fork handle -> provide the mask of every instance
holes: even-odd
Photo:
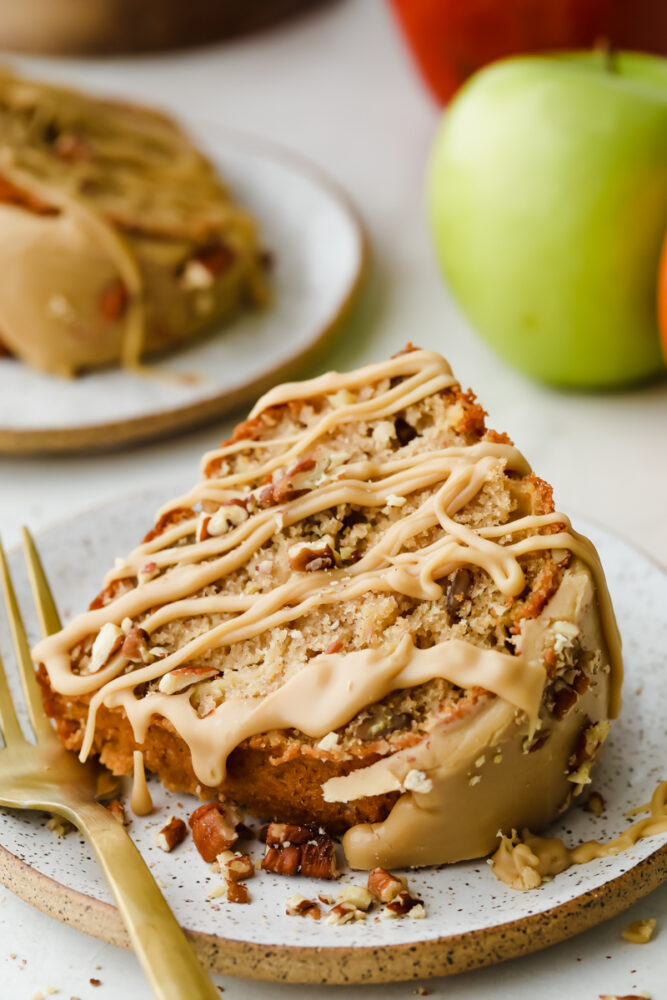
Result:
[[[220,1000],[220,995],[200,963],[138,850],[124,829],[103,806],[93,803],[77,809],[77,819],[92,847],[114,896],[121,916],[129,933],[132,945],[157,1000]]]

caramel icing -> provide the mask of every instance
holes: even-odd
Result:
[[[168,526],[159,536],[138,546],[105,580],[135,579],[149,561],[159,575],[139,584],[103,608],[86,612],[34,648],[35,661],[44,663],[54,689],[66,695],[92,695],[81,758],[90,753],[99,705],[124,708],[140,744],[152,716],[164,716],[189,746],[197,779],[211,787],[223,780],[227,755],[249,735],[291,727],[317,739],[352,720],[360,709],[395,691],[438,676],[464,687],[478,686],[497,695],[460,723],[443,724],[418,745],[324,786],[328,800],[342,801],[402,788],[407,771],[417,769],[429,777],[429,792],[405,791],[384,824],[351,829],[343,842],[351,865],[439,863],[489,852],[499,826],[514,816],[513,825],[545,825],[567,797],[566,762],[584,713],[593,721],[618,715],[622,674],[620,640],[601,565],[592,544],[573,530],[564,514],[526,515],[500,525],[472,528],[454,518],[499,469],[526,475],[531,469],[516,447],[484,439],[471,447],[445,447],[383,462],[349,461],[325,470],[307,492],[277,507],[259,508],[226,533],[195,542],[198,516]],[[190,704],[190,690],[169,694],[154,691],[138,697],[136,689],[221,646],[230,646],[280,625],[295,625],[307,613],[373,592],[398,593],[429,602],[443,597],[442,579],[462,565],[475,565],[487,572],[502,595],[514,598],[526,585],[519,557],[542,549],[569,550],[575,558],[554,598],[538,619],[524,623],[521,651],[514,655],[452,639],[421,651],[407,637],[393,648],[319,655],[263,698],[229,698],[204,718]],[[259,400],[250,417],[282,403],[325,396],[331,404],[306,432],[279,440],[237,440],[204,457],[205,469],[244,449],[268,452],[258,468],[206,478],[159,513],[256,495],[264,482],[309,454],[324,434],[353,421],[385,418],[457,383],[444,359],[430,351],[413,351],[348,374],[328,373],[312,380],[280,386]],[[379,507],[427,489],[426,499],[391,525],[355,565],[308,573],[293,573],[286,582],[260,594],[194,595],[245,565],[273,534],[303,519],[340,504]],[[572,621],[588,636],[589,647],[602,650],[604,668],[581,701],[581,707],[556,728],[546,747],[533,755],[522,752],[523,740],[538,727],[546,675],[542,659],[545,630],[553,619]],[[109,622],[139,619],[149,635],[167,623],[202,614],[226,615],[225,619],[160,659],[126,672],[127,661],[117,652],[96,672],[74,673],[70,650]],[[502,761],[474,773],[474,761],[489,747],[502,747]],[[439,525],[441,532],[429,545],[411,551],[406,543]],[[492,787],[495,812],[483,806]],[[377,391],[363,398],[368,385]]]
[[[501,841],[490,862],[493,872],[499,879],[515,889],[526,890],[538,887],[545,878],[552,877],[572,866],[587,863],[594,859],[614,856],[631,847],[641,839],[667,832],[667,781],[662,781],[655,789],[650,803],[638,811],[649,812],[648,816],[634,823],[620,835],[604,844],[594,840],[584,842],[570,849],[560,838],[547,838],[536,836],[527,829],[523,829],[520,840],[513,831],[512,836],[502,836]]]
[[[135,815],[140,816],[148,815],[153,810],[153,802],[146,782],[143,753],[138,750],[133,753],[133,779],[130,803],[131,808]]]

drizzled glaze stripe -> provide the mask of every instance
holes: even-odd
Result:
[[[323,470],[321,478],[306,494],[268,509],[255,508],[244,522],[220,536],[179,545],[195,533],[198,517],[186,518],[135,549],[107,581],[134,579],[148,559],[162,572],[156,579],[140,584],[102,608],[82,614],[59,633],[40,642],[34,652],[35,661],[45,663],[53,689],[67,695],[93,694],[81,756],[85,758],[92,746],[96,712],[100,705],[123,705],[140,743],[152,714],[166,716],[191,749],[196,775],[204,784],[216,784],[223,778],[226,757],[249,733],[290,726],[317,738],[351,720],[363,706],[379,700],[393,690],[396,675],[404,686],[418,683],[420,652],[410,643],[400,645],[400,670],[388,669],[397,650],[316,657],[277,691],[258,699],[230,698],[202,719],[190,705],[190,691],[169,695],[150,693],[139,699],[133,690],[218,647],[234,645],[280,625],[293,625],[310,612],[370,593],[397,593],[427,601],[443,597],[442,579],[462,565],[476,565],[489,574],[503,596],[515,597],[526,584],[519,557],[545,549],[566,549],[587,564],[594,578],[611,666],[609,715],[619,713],[622,672],[619,635],[599,559],[590,541],[573,531],[564,514],[528,515],[503,525],[473,529],[453,519],[499,469],[527,475],[531,467],[512,445],[481,441],[473,446],[444,448],[386,462],[358,461]],[[310,381],[277,387],[260,400],[249,419],[284,403],[327,397],[332,406],[303,434],[276,439],[234,441],[204,457],[204,469],[220,468],[220,474],[205,479],[161,511],[159,516],[210,501],[257,497],[264,483],[310,454],[324,435],[349,422],[383,419],[457,384],[446,361],[433,352],[414,351],[349,374],[328,373]],[[384,506],[391,495],[407,497],[425,490],[430,491],[414,510],[394,522],[355,565],[293,576],[285,583],[259,595],[196,596],[202,589],[243,567],[274,534],[308,517],[346,503],[368,508]],[[127,662],[119,653],[95,674],[73,673],[70,650],[107,623],[139,619],[149,635],[168,622],[203,614],[229,616],[160,660],[126,673]],[[459,643],[455,657],[450,640],[433,647],[428,674],[459,683],[466,674],[535,721],[544,683],[544,670],[536,686],[534,665],[517,656]],[[268,453],[260,465],[247,472],[227,473],[224,460],[246,448]],[[430,529],[439,529],[439,537],[416,551],[405,551],[406,543]],[[366,686],[361,700],[357,687],[339,683],[353,665]],[[389,381],[389,386],[360,401],[352,393]],[[288,688],[290,696],[288,714],[272,711]],[[313,707],[313,685],[319,670],[327,681],[318,686],[317,712]],[[555,524],[563,528],[554,534],[541,533]]]

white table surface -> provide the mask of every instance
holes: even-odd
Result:
[[[609,394],[580,394],[548,391],[509,369],[490,352],[460,316],[438,274],[425,223],[422,186],[426,158],[439,113],[417,79],[382,0],[344,0],[277,29],[243,41],[168,56],[107,60],[23,60],[25,70],[160,103],[187,117],[189,113],[273,139],[308,156],[342,183],[364,216],[372,244],[373,265],[365,296],[322,365],[345,368],[385,357],[409,341],[443,351],[464,385],[472,384],[490,414],[490,424],[514,437],[539,474],[555,485],[558,506],[585,514],[624,536],[667,566],[667,383]],[[468,1000],[594,998],[605,993],[648,993],[655,1000],[667,997],[667,889],[665,885],[625,914],[567,943],[504,965],[426,984],[434,995]],[[0,459],[0,525],[6,545],[16,543],[20,524],[27,521],[34,529],[118,494],[181,478],[185,487],[197,474],[199,455],[229,430],[230,422],[120,453],[68,457]],[[4,1000],[28,1000],[54,986],[62,998],[148,1000],[150,993],[132,956],[54,922],[0,888],[0,997]],[[328,995],[350,998],[410,997],[415,984],[358,988],[273,986],[219,978],[225,997],[303,1000]],[[630,918],[656,916],[659,932],[648,946],[629,945],[619,935]],[[102,980],[99,987],[90,986],[90,977]]]

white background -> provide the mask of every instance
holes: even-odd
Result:
[[[164,104],[185,118],[191,114],[273,139],[308,156],[343,185],[363,215],[372,244],[373,264],[365,295],[322,367],[350,367],[386,356],[409,341],[444,352],[464,386],[472,385],[490,414],[489,424],[512,435],[542,477],[555,485],[558,506],[601,522],[667,565],[667,383],[609,394],[573,394],[544,389],[510,370],[489,351],[459,315],[438,274],[428,236],[423,205],[423,173],[439,112],[420,84],[381,0],[345,0],[283,27],[240,42],[163,57],[94,61],[24,61],[26,70]],[[595,999],[601,994],[646,991],[656,1000],[667,997],[667,886],[624,915],[550,951],[493,968],[427,984],[433,996],[486,1000],[492,996],[518,1000]],[[36,528],[124,492],[181,478],[184,487],[196,477],[199,455],[227,433],[228,423],[120,453],[65,457],[0,459],[0,526],[6,544],[14,544],[23,521]],[[0,888],[0,1000],[31,1000],[37,991],[56,986],[59,998],[148,1000],[149,994],[133,957],[53,922]],[[413,984],[353,989],[274,986],[220,979],[225,997],[305,1000],[316,995],[375,998],[412,996]],[[655,941],[643,947],[626,944],[619,935],[628,920],[655,915],[659,928]],[[89,977],[102,979],[102,987],[91,987]]]

